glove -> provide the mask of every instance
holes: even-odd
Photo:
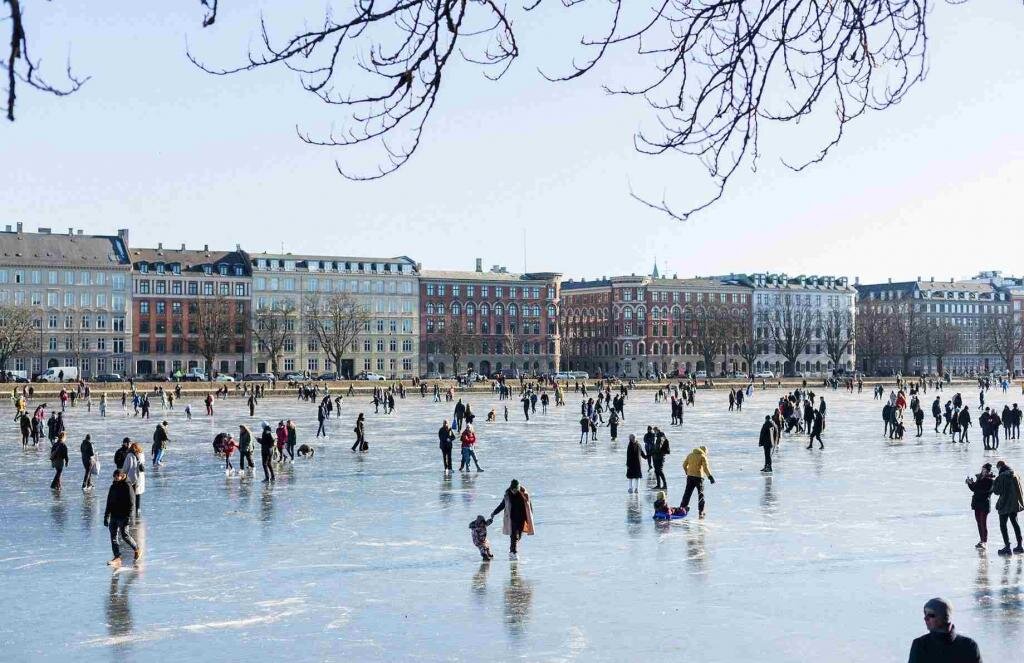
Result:
[[[493,517],[488,519],[487,519],[486,523],[489,527],[493,522]]]
[[[709,475],[709,481],[712,485],[713,484],[715,483],[715,479],[713,476]]]

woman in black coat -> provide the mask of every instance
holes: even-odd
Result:
[[[966,482],[968,489],[972,491],[971,507],[974,512],[979,533],[980,541],[975,547],[979,549],[985,549],[987,544],[987,518],[991,509],[990,498],[993,492],[994,480],[991,463],[985,463],[976,477],[967,477]]]
[[[641,458],[646,459],[647,457],[638,441],[636,439],[635,435],[630,434],[629,441],[626,451],[627,480],[629,484],[628,493],[637,493],[639,490],[639,480],[643,475],[641,465]]]

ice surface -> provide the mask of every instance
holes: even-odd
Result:
[[[217,416],[185,422],[180,406],[170,413],[172,443],[163,468],[149,470],[142,522],[134,531],[147,553],[141,565],[112,572],[104,565],[110,552],[102,514],[113,453],[121,436],[132,435],[148,450],[160,407],[149,422],[123,416],[115,404],[107,421],[79,406],[67,412],[71,461],[60,496],[47,489],[51,474],[46,449],[21,451],[13,424],[6,424],[0,490],[0,659],[14,661],[321,660],[527,660],[876,661],[904,660],[912,638],[922,634],[921,604],[937,594],[954,602],[957,628],[977,639],[987,660],[1017,660],[1024,641],[1024,557],[997,558],[998,524],[991,516],[991,550],[980,556],[964,478],[988,458],[1003,457],[1022,468],[1020,442],[1004,442],[1001,453],[983,452],[977,427],[968,449],[930,433],[895,443],[881,438],[880,404],[869,395],[829,391],[825,451],[806,451],[803,438],[785,439],[773,476],[761,476],[756,430],[780,391],[757,391],[741,413],[727,413],[725,392],[700,392],[680,431],[669,426],[668,406],[653,403],[653,392],[633,392],[617,444],[602,427],[597,444],[578,445],[579,398],[524,423],[517,401],[510,404],[510,422],[501,421],[503,404],[487,393],[467,396],[478,416],[479,458],[485,471],[443,479],[435,429],[453,408],[411,395],[393,415],[374,414],[365,397],[346,399],[340,419],[330,419],[331,439],[314,441],[315,407],[281,395],[263,400],[251,420],[240,398],[217,403]],[[642,433],[648,423],[667,430],[674,450],[667,463],[671,501],[680,499],[682,459],[690,448],[706,443],[717,484],[708,487],[709,519],[653,523],[651,479],[638,496],[627,495],[624,452],[628,432]],[[297,419],[300,441],[317,445],[316,458],[282,467],[272,488],[255,479],[226,478],[210,447],[214,432],[285,417]],[[518,477],[534,496],[537,535],[523,539],[520,562],[508,562],[499,518],[489,532],[496,560],[481,564],[467,525],[478,514],[490,514],[511,477]],[[94,493],[82,494],[78,443],[91,432],[104,467]],[[369,454],[350,452],[354,415],[366,412]],[[990,403],[1024,402],[1023,396],[992,391]],[[497,407],[498,423],[483,422],[489,408]],[[963,389],[974,410],[976,389]]]

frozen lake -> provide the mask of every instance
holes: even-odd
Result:
[[[414,395],[398,403],[395,415],[375,415],[365,396],[346,400],[327,440],[313,441],[316,406],[282,396],[264,399],[251,420],[241,398],[217,402],[217,415],[185,420],[180,407],[170,413],[172,445],[161,469],[149,469],[142,522],[135,530],[147,553],[140,565],[113,572],[104,564],[111,555],[102,517],[114,449],[125,434],[139,440],[148,453],[160,406],[149,422],[125,417],[115,405],[106,421],[78,406],[67,413],[71,461],[60,496],[51,492],[47,450],[21,450],[13,423],[4,425],[5,462],[0,478],[0,585],[2,659],[12,661],[135,661],[262,660],[283,655],[291,660],[540,660],[863,661],[905,660],[911,640],[924,632],[920,606],[933,595],[952,600],[958,629],[978,640],[986,660],[1018,661],[1024,641],[1024,556],[999,558],[997,517],[990,517],[990,550],[980,555],[964,477],[997,456],[1024,470],[1020,442],[1004,442],[1000,454],[983,451],[977,426],[966,449],[930,432],[897,443],[882,438],[881,403],[865,393],[823,392],[829,404],[824,451],[806,451],[806,438],[785,438],[772,476],[761,476],[757,430],[781,391],[757,391],[740,413],[727,413],[725,392],[700,392],[681,429],[670,427],[668,405],[653,403],[653,392],[633,392],[617,444],[603,427],[596,444],[578,445],[579,397],[526,423],[515,400],[507,423],[501,420],[502,404],[489,394],[467,396],[477,414],[478,455],[485,472],[443,478],[435,431],[453,407]],[[681,499],[683,457],[693,446],[707,444],[717,484],[707,487],[709,517],[657,525],[651,520],[654,481],[642,481],[639,497],[626,493],[624,448],[629,431],[641,434],[649,423],[668,431],[673,451],[666,464],[672,503]],[[277,483],[268,488],[256,478],[226,477],[210,446],[214,432],[283,418],[296,419],[300,441],[317,445],[316,458],[280,468]],[[512,476],[522,481],[534,499],[537,536],[523,538],[519,562],[509,562],[499,517],[489,532],[496,560],[483,564],[471,543],[468,522],[494,508]],[[82,494],[79,442],[90,432],[104,466],[93,494]],[[356,412],[366,412],[369,454],[349,451]],[[987,399],[998,407],[1024,398],[992,390]],[[977,390],[963,391],[976,419]],[[492,405],[498,409],[498,423],[483,422]],[[928,413],[933,393],[921,398]]]

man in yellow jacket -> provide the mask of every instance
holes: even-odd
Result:
[[[715,484],[708,462],[708,451],[706,446],[700,446],[689,453],[684,460],[683,467],[686,477],[686,486],[680,507],[688,512],[692,492],[696,489],[698,497],[698,508],[699,518],[705,518],[705,505],[703,481],[706,475],[711,484]]]

